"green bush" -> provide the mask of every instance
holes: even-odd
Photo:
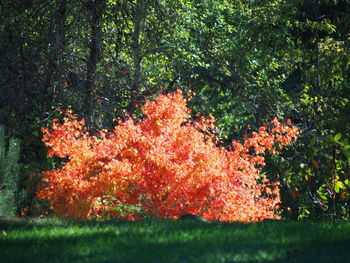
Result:
[[[18,161],[19,161],[20,149],[20,144],[18,139],[11,138],[8,143],[5,137],[5,130],[3,126],[0,126],[0,216],[15,216],[17,211],[18,190],[20,165]]]

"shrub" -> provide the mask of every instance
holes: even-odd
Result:
[[[230,147],[217,147],[215,143],[218,139],[212,131],[215,127],[213,117],[199,117],[194,121],[189,118],[190,111],[186,106],[187,101],[183,96],[179,89],[176,93],[159,96],[157,100],[148,102],[141,108],[145,118],[137,123],[134,119],[122,121],[111,131],[101,130],[98,135],[90,136],[83,120],[79,120],[71,111],[66,111],[62,122],[55,118],[51,128],[43,128],[43,140],[49,148],[48,155],[68,159],[61,168],[44,172],[43,184],[37,194],[39,198],[49,200],[54,211],[60,216],[78,218],[107,217],[130,219],[139,219],[145,216],[153,216],[159,218],[175,219],[184,214],[197,214],[208,220],[253,222],[269,218],[278,218],[276,211],[280,200],[278,184],[271,182],[261,173],[261,169],[265,164],[263,154],[266,150],[274,154],[285,145],[291,143],[298,133],[296,128],[288,124],[283,125],[275,118],[269,127],[263,126],[242,142],[234,141]],[[129,211],[128,207],[136,208]]]
[[[15,216],[17,211],[18,190],[20,165],[19,164],[20,145],[18,140],[12,138],[10,139],[7,148],[5,137],[5,130],[3,126],[0,126],[0,216]]]

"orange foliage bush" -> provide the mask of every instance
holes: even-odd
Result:
[[[261,169],[265,164],[263,154],[266,150],[274,154],[285,145],[291,143],[300,131],[288,123],[284,125],[274,119],[269,127],[264,126],[250,136],[245,138],[244,142],[233,141],[230,147],[216,147],[216,135],[210,132],[214,127],[214,119],[201,117],[196,121],[188,119],[190,111],[186,105],[187,101],[182,97],[182,93],[179,89],[176,93],[159,96],[157,100],[146,103],[142,108],[145,118],[139,122],[132,120],[120,121],[113,131],[101,130],[98,135],[91,136],[84,124],[84,120],[79,120],[71,111],[67,111],[62,123],[55,119],[51,128],[43,128],[43,140],[49,148],[48,156],[67,157],[67,161],[61,168],[44,172],[43,184],[37,194],[40,199],[49,199],[53,209],[58,216],[78,218],[106,217],[132,219],[139,219],[146,215],[160,218],[175,219],[184,214],[197,214],[208,220],[253,222],[269,218],[278,218],[276,211],[280,198],[278,184],[269,182],[261,173]],[[140,208],[137,213],[121,213],[120,206]]]

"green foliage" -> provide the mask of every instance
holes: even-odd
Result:
[[[20,148],[19,141],[16,139],[10,138],[7,148],[7,141],[5,138],[5,130],[3,126],[0,126],[0,216],[15,216],[17,211],[18,190],[20,166],[18,162],[19,160]]]
[[[102,204],[100,202],[109,207],[109,209],[118,213],[121,217],[125,217],[125,216],[138,214],[138,215],[142,214],[142,204],[140,203],[135,205],[129,204],[125,204],[113,196],[111,195],[107,195],[103,196],[101,201],[95,204],[98,206]],[[109,211],[105,211],[107,212],[101,217],[104,218],[110,219],[110,215]]]
[[[272,116],[284,117],[292,108],[291,100],[283,89],[281,85],[292,71],[295,60],[294,44],[290,30],[291,18],[286,13],[294,13],[294,7],[282,1],[233,1],[215,1],[215,5],[210,1],[201,1],[193,11],[197,16],[193,19],[194,29],[189,40],[198,59],[192,66],[190,76],[184,72],[182,78],[190,77],[190,82],[199,95],[193,99],[194,108],[201,112],[210,113],[217,117],[220,127],[229,127],[221,133],[231,137],[242,136],[248,123],[253,129],[260,123],[266,121]],[[191,61],[182,61],[189,64]]]
[[[349,30],[344,28],[344,24],[350,22],[349,7],[344,1],[295,1],[296,12],[297,16],[293,23],[294,36],[299,52],[301,60],[295,63],[297,76],[294,80],[294,88],[291,93],[295,107],[293,116],[304,130],[298,142],[297,150],[286,155],[280,170],[284,182],[288,189],[289,195],[295,202],[294,207],[299,210],[295,215],[300,217],[309,216],[313,217],[326,216],[350,218],[350,209],[349,188],[346,183],[349,179],[348,140],[350,136],[349,115],[350,78],[349,80],[350,62],[348,54],[350,49]]]
[[[284,187],[282,197],[284,201],[284,205],[290,207],[291,211],[285,211],[285,216],[294,218],[313,217],[344,218],[349,218],[350,207],[349,206],[349,176],[350,172],[349,161],[349,149],[348,138],[344,138],[339,134],[309,138],[307,143],[304,141],[295,145],[296,149],[290,149],[285,156],[279,157],[271,157],[275,160],[270,161],[271,166],[269,172],[281,175],[283,175],[281,179]],[[303,152],[302,156],[299,152]],[[296,162],[295,166],[292,162]]]

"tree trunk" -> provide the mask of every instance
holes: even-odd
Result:
[[[132,44],[133,58],[134,68],[132,84],[131,89],[131,100],[128,107],[128,111],[131,116],[134,112],[137,104],[137,96],[139,92],[140,88],[142,73],[142,69],[141,65],[142,59],[142,47],[140,42],[140,38],[144,30],[144,22],[146,15],[147,0],[137,0],[135,5],[134,12],[134,30],[132,38]]]
[[[48,68],[47,79],[45,83],[46,97],[43,101],[43,112],[47,112],[52,103],[54,103],[55,99],[56,92],[55,88],[59,85],[62,80],[63,71],[64,71],[62,59],[66,44],[65,37],[66,30],[65,26],[66,20],[67,0],[59,0],[57,11],[55,19],[56,31],[52,37],[53,47],[52,52],[50,57],[49,55]]]
[[[86,117],[92,125],[94,121],[94,111],[96,99],[97,92],[96,81],[96,73],[97,65],[100,59],[101,48],[102,38],[102,22],[103,4],[103,0],[91,0],[89,3],[89,11],[91,15],[90,27],[91,31],[91,37],[89,47],[89,58],[87,64],[86,90],[85,99],[85,107]]]

